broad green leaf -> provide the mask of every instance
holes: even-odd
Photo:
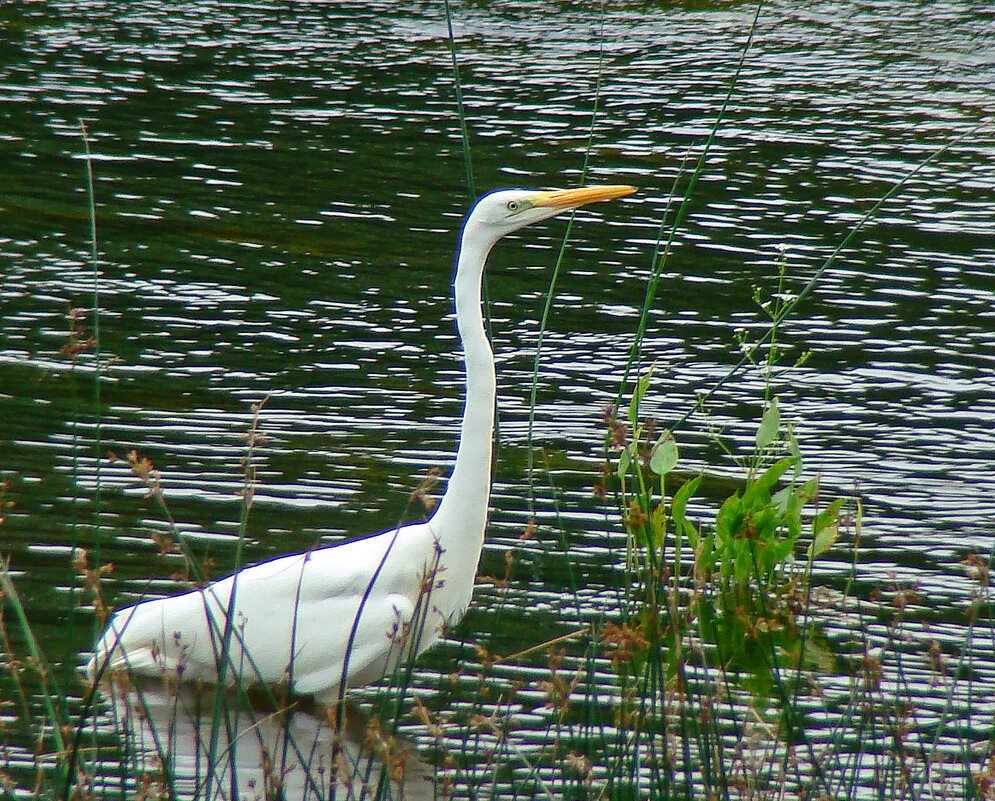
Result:
[[[689,499],[696,491],[702,479],[700,475],[684,483],[675,493],[671,506],[671,512],[676,528],[686,536],[691,547],[696,549],[699,539],[699,533],[692,523],[686,519],[686,506]]]
[[[743,518],[743,500],[735,493],[724,501],[716,516],[714,530],[716,538],[720,543],[724,543],[731,539],[739,529]]]
[[[827,526],[836,524],[839,510],[845,499],[839,498],[830,503],[826,508],[817,514],[813,521],[812,525],[813,535],[817,534],[823,528]]]
[[[791,484],[772,494],[771,501],[782,514],[789,513],[798,499],[796,492],[796,488]]]
[[[658,475],[664,476],[673,470],[678,460],[678,451],[676,443],[668,430],[660,436],[653,448],[650,460],[650,469]]]
[[[813,540],[809,550],[809,557],[814,558],[820,556],[833,546],[838,537],[838,513],[845,499],[836,499],[824,510],[817,515],[812,524]]]
[[[708,531],[696,547],[695,560],[695,580],[696,584],[702,584],[711,580],[715,568],[716,558],[715,537],[713,531]]]
[[[683,484],[675,493],[672,503],[672,516],[677,523],[685,521],[685,511],[688,500],[693,496],[702,480],[702,476],[700,475]]]
[[[794,434],[793,430],[789,427],[787,434],[787,445],[789,454],[796,459],[794,474],[794,480],[799,480],[803,466],[802,461],[802,457],[799,444]]]
[[[768,549],[768,565],[766,566],[768,571],[786,562],[793,553],[795,544],[790,538],[777,543],[772,544]]]
[[[829,550],[835,543],[838,537],[839,528],[837,524],[833,523],[822,528],[816,535],[809,549],[809,556],[813,559],[820,556]]]
[[[775,396],[764,413],[757,433],[756,442],[758,450],[762,451],[768,447],[775,439],[779,431],[781,421],[778,400]]]
[[[779,481],[781,477],[795,462],[793,456],[777,461],[758,478],[750,484],[743,497],[744,503],[751,505],[760,497],[768,494],[774,485]]]

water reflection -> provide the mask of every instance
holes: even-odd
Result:
[[[417,760],[410,745],[388,735],[358,708],[349,706],[342,730],[337,729],[334,713],[317,709],[282,711],[260,698],[238,700],[232,692],[223,697],[219,713],[214,711],[215,695],[209,688],[174,687],[148,678],[136,684],[118,677],[103,686],[107,706],[96,723],[100,733],[113,735],[128,752],[128,758],[106,770],[92,764],[85,766],[90,774],[96,773],[98,785],[128,764],[131,778],[143,786],[143,792],[167,792],[171,798],[216,801],[281,798],[305,801],[370,798],[386,791],[389,797],[415,800],[435,798],[431,767]]]

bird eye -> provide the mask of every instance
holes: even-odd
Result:
[[[507,210],[511,212],[517,212],[520,208],[520,203],[516,200],[509,200],[506,205]]]

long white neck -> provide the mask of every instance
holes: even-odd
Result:
[[[469,603],[473,576],[476,572],[483,543],[491,483],[491,463],[496,384],[493,354],[485,332],[481,306],[481,286],[484,264],[494,242],[481,237],[471,220],[467,220],[462,231],[454,282],[454,291],[457,325],[464,353],[466,373],[466,399],[456,460],[446,490],[430,522],[443,550],[442,561],[450,578],[442,577],[451,586],[466,585],[466,598],[453,599],[455,610]],[[470,575],[470,582],[461,580]]]

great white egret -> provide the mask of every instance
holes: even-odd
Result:
[[[92,680],[106,670],[127,670],[146,675],[171,674],[185,680],[239,681],[246,685],[287,683],[296,694],[313,695],[319,703],[333,703],[343,688],[379,680],[404,658],[424,651],[439,639],[445,627],[459,620],[469,604],[483,542],[491,481],[491,453],[496,392],[495,367],[481,312],[481,281],[486,259],[495,242],[508,233],[586,204],[625,196],[635,191],[631,186],[613,185],[551,191],[499,190],[479,198],[462,224],[454,283],[457,326],[465,355],[466,397],[457,456],[445,491],[431,519],[360,539],[263,562],[196,590],[178,596],[143,602],[115,613],[85,669]]]

